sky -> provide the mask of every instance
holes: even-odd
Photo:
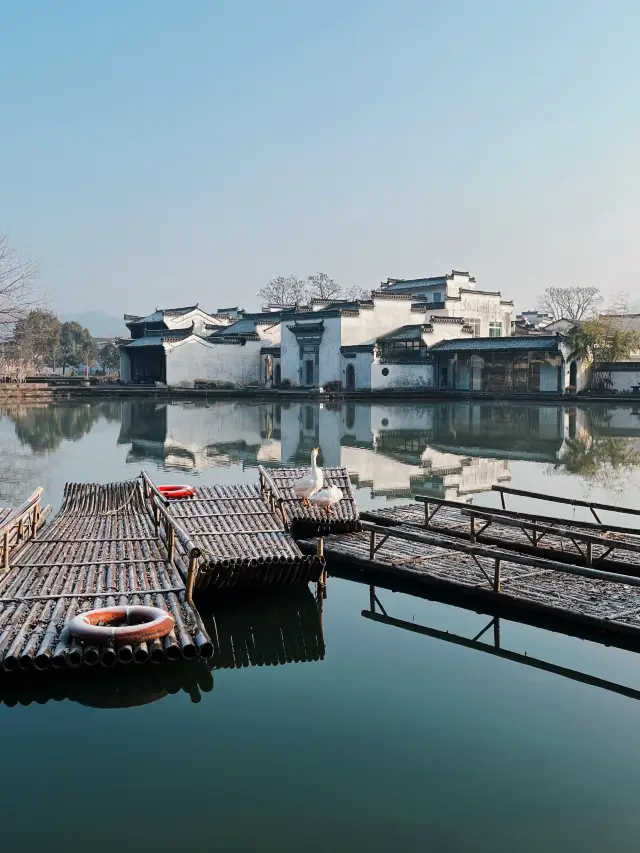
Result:
[[[480,289],[499,290],[520,309],[535,307],[537,295],[550,285],[596,285],[607,295],[624,289],[639,298],[640,4],[635,0],[329,0],[317,4],[301,0],[111,0],[107,3],[66,0],[3,0],[0,30],[0,228],[25,257],[38,261],[52,308],[61,312],[100,309],[117,316],[198,302],[207,310],[234,305],[257,309],[257,291],[275,275],[326,272],[346,286],[374,287],[387,278],[439,275],[454,269],[471,271]]]

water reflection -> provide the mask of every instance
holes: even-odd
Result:
[[[86,436],[101,418],[111,421],[118,421],[121,416],[121,408],[119,402],[67,402],[61,403],[54,402],[45,404],[5,406],[0,411],[0,416],[8,417],[14,424],[16,437],[36,454],[47,453],[58,449],[63,440],[77,441]]]
[[[63,440],[76,441],[85,435],[103,418],[120,424],[118,443],[127,448],[126,462],[142,466],[151,462],[160,469],[192,473],[228,466],[251,467],[307,464],[312,447],[321,447],[321,464],[347,466],[356,486],[369,489],[372,497],[399,498],[415,494],[460,500],[510,479],[510,461],[522,460],[547,464],[549,472],[561,471],[581,477],[586,483],[620,490],[624,481],[620,472],[633,474],[640,465],[640,409],[624,405],[609,409],[597,406],[510,404],[464,401],[423,404],[318,403],[279,402],[254,404],[247,402],[160,402],[153,400],[9,407],[2,413],[13,422],[16,438],[36,455],[56,450]]]

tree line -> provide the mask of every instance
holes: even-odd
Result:
[[[38,267],[34,262],[22,259],[5,234],[0,234],[0,339],[5,345],[4,354],[10,353],[13,360],[21,361],[36,370],[62,368],[63,372],[98,359],[105,370],[117,369],[119,365],[119,352],[117,347],[111,344],[98,348],[89,330],[72,321],[62,323],[56,314],[41,307],[46,303],[45,296],[37,287]]]
[[[105,370],[117,370],[120,362],[118,347],[109,342],[99,349],[89,330],[74,321],[61,322],[57,315],[51,311],[35,308],[16,321],[13,327],[13,343],[17,356],[38,371],[44,368],[61,368],[64,374],[68,368],[76,368],[82,365],[88,365],[97,360]]]

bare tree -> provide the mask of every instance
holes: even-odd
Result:
[[[340,285],[326,274],[322,272],[315,273],[307,278],[307,294],[309,299],[320,299],[325,300],[338,299],[342,298],[342,289]]]
[[[7,235],[0,235],[0,335],[7,335],[17,321],[26,315],[38,302],[38,296],[35,291],[34,283],[38,273],[38,265],[31,261],[23,261],[10,243]]]
[[[539,308],[551,316],[555,320],[565,319],[570,320],[585,320],[590,319],[596,315],[603,298],[599,289],[595,287],[587,287],[576,286],[572,287],[550,287],[545,290],[538,303]]]
[[[344,298],[355,301],[360,299],[365,300],[371,300],[371,290],[366,289],[357,285],[353,285],[344,291]]]
[[[264,287],[258,292],[258,296],[264,305],[273,305],[277,306],[296,305],[305,301],[306,281],[297,278],[295,275],[291,274],[287,276],[279,276],[274,278]]]

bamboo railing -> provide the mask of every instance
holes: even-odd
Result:
[[[2,567],[5,571],[9,569],[12,555],[31,539],[35,539],[39,529],[51,511],[51,506],[41,508],[41,497],[43,490],[40,486],[22,505],[6,512],[0,524],[0,539],[2,550]]]
[[[365,572],[376,578],[394,578],[447,593],[482,601],[492,606],[500,604],[513,610],[587,626],[591,630],[623,634],[636,643],[640,643],[640,577],[555,561],[483,544],[466,542],[431,530],[418,530],[405,526],[384,526],[364,521],[362,534],[331,536],[324,541],[324,551],[331,571]],[[315,542],[308,540],[299,543],[302,549],[310,552]]]
[[[592,565],[611,571],[640,576],[640,536],[629,533],[620,533],[592,523],[578,524],[559,518],[539,518],[531,514],[512,513],[504,510],[452,501],[416,496],[419,503],[390,508],[384,507],[363,513],[363,518],[374,523],[393,526],[401,525],[439,533],[446,536],[503,548],[576,565]]]

